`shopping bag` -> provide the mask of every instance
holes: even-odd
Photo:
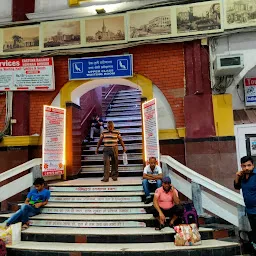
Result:
[[[123,165],[128,165],[128,158],[126,153],[123,153]]]
[[[175,240],[175,245],[178,246],[189,246],[201,244],[201,236],[197,227],[197,225],[193,223],[194,224],[182,224],[174,227],[175,233],[176,231]]]
[[[10,225],[7,229],[1,228],[0,229],[0,239],[3,240],[6,245],[13,245],[20,242],[21,240],[21,223],[15,223],[17,224]]]

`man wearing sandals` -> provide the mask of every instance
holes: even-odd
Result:
[[[168,177],[164,177],[162,180],[162,187],[157,189],[155,192],[153,203],[153,213],[154,217],[158,220],[159,224],[159,226],[155,228],[158,230],[164,228],[166,221],[166,217],[170,217],[169,226],[173,227],[177,219],[182,217],[184,212],[184,209],[180,202],[177,191],[171,183],[171,179]]]
[[[31,217],[40,214],[40,212],[41,208],[47,204],[50,197],[50,191],[44,188],[44,184],[45,182],[43,178],[36,178],[33,184],[35,188],[32,189],[28,194],[24,204],[22,205],[20,210],[19,210],[14,214],[6,221],[0,225],[7,227],[13,224],[20,222],[22,222],[22,228],[23,230],[28,228],[29,226],[29,217]]]

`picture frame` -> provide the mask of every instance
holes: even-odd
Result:
[[[152,39],[166,38],[169,37],[174,36],[174,29],[175,13],[173,13],[173,9],[170,7],[162,7],[164,8],[159,8],[144,10],[129,12],[127,13],[128,19],[128,41],[134,41]]]
[[[2,29],[2,54],[6,55],[10,54],[12,55],[16,54],[31,53],[40,52],[40,25],[34,25],[30,26],[22,26],[6,28]]]
[[[82,47],[84,43],[84,29],[82,28],[81,19],[74,19],[69,20],[63,20],[59,21],[45,22],[41,23],[41,49],[44,50],[65,49],[76,48]]]
[[[126,13],[121,15],[105,15],[98,17],[88,18],[83,21],[85,28],[85,47],[95,46],[106,45],[127,43],[127,31],[126,26],[127,22]]]
[[[184,36],[200,34],[208,34],[221,32],[224,30],[222,12],[222,1],[208,1],[204,2],[184,5],[175,6],[176,10],[177,36]]]

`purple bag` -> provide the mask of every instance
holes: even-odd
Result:
[[[184,207],[184,213],[183,217],[184,223],[188,224],[192,224],[193,223],[197,224],[197,227],[199,227],[199,223],[198,216],[197,212],[193,204],[194,203],[187,203],[183,205]]]
[[[7,253],[6,246],[3,240],[0,239],[0,256],[7,256]]]

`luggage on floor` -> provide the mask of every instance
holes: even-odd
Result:
[[[182,225],[175,226],[174,229],[176,233],[175,238],[175,245],[178,246],[191,246],[201,244],[201,236],[198,229],[196,224],[180,224]]]
[[[195,223],[197,226],[198,227],[199,227],[199,223],[198,216],[197,212],[193,204],[194,203],[185,203],[184,205],[183,203],[184,209],[183,222],[186,224],[191,224]]]

